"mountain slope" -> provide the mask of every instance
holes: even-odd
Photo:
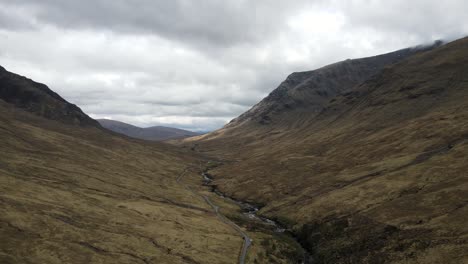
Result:
[[[468,230],[465,224],[468,219],[468,115],[468,37],[431,50],[422,51],[386,68],[333,98],[314,113],[295,114],[294,110],[283,110],[278,113],[279,119],[272,118],[268,125],[254,124],[256,119],[244,115],[240,126],[239,119],[221,130],[195,140],[197,150],[224,160],[224,165],[211,171],[217,186],[227,195],[264,204],[261,213],[279,220],[292,228],[312,254],[317,263],[465,263],[468,259]],[[270,126],[262,130],[261,126]]]
[[[443,44],[440,40],[431,45],[408,48],[385,54],[366,58],[347,60],[328,65],[316,70],[293,73],[265,98],[249,110],[233,120],[222,129],[200,137],[206,140],[213,139],[220,135],[224,138],[231,136],[236,140],[240,137],[248,141],[250,137],[270,133],[275,134],[310,122],[324,107],[334,97],[349,90],[378,73],[385,68],[415,54],[430,50]]]
[[[0,99],[4,101],[12,104],[19,108],[20,108],[46,118],[60,121],[69,124],[77,124],[83,126],[89,126],[100,127],[99,123],[94,120],[82,112],[80,108],[66,101],[56,93],[49,89],[46,85],[35,82],[27,78],[7,71],[2,67],[0,65]]]
[[[207,160],[196,153],[159,142],[152,142],[134,139],[114,133],[90,122],[76,122],[90,118],[80,111],[60,112],[64,109],[75,109],[67,102],[45,87],[22,77],[7,73],[0,81],[0,91],[6,100],[0,99],[0,218],[0,263],[196,263],[236,263],[245,258],[247,263],[254,263],[254,259],[277,263],[296,263],[304,258],[303,250],[296,241],[283,234],[276,234],[271,224],[248,217],[237,202],[217,196],[200,176]]]
[[[238,257],[243,242],[237,231],[219,219],[209,204],[197,192],[202,192],[198,166],[200,159],[166,144],[136,140],[109,133],[79,110],[45,87],[17,75],[3,73],[0,79],[0,132],[0,263],[208,263],[233,263]]]
[[[97,121],[105,128],[118,133],[126,135],[130,137],[148,140],[161,141],[171,139],[183,138],[195,136],[200,135],[197,133],[181,129],[159,126],[145,128],[135,126],[118,121],[106,119],[98,119]]]

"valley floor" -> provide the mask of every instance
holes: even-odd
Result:
[[[97,129],[84,129],[71,126],[62,126],[52,121],[46,121],[1,104],[0,129],[3,133],[0,142],[0,236],[7,239],[0,239],[0,263],[233,263],[233,259],[237,259],[243,241],[239,234],[228,225],[221,222],[208,204],[198,196],[177,184],[177,176],[181,174],[188,164],[197,163],[197,159],[161,144],[150,144],[109,135]],[[199,183],[202,178],[197,175]]]
[[[0,236],[7,239],[0,240],[0,263],[238,263],[244,259],[246,263],[291,263],[291,259],[296,258],[297,245],[286,236],[276,233],[267,226],[249,220],[238,205],[215,194],[209,186],[203,186],[203,178],[200,174],[206,161],[196,155],[165,144],[141,141],[111,135],[95,128],[84,128],[64,125],[37,117],[0,102],[0,129],[2,133],[0,142]]]

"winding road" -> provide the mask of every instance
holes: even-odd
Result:
[[[230,220],[219,211],[220,207],[213,203],[208,196],[197,193],[188,186],[183,184],[181,181],[183,177],[189,169],[186,169],[177,177],[176,182],[195,195],[203,198],[206,203],[211,207],[216,215],[221,221],[230,226],[238,233],[243,237],[244,241],[239,258],[239,264],[244,264],[248,251],[249,247],[251,246],[252,240],[247,233],[242,230],[239,226]]]

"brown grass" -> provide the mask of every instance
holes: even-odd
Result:
[[[224,165],[213,170],[215,182],[223,192],[235,197],[267,204],[261,213],[280,219],[294,226],[304,243],[315,255],[318,262],[331,263],[379,263],[383,262],[414,263],[466,263],[468,259],[468,229],[466,223],[468,219],[468,104],[468,39],[463,39],[432,51],[416,55],[384,71],[346,94],[335,97],[318,116],[292,111],[281,122],[264,125],[253,122],[242,124],[238,127],[229,127],[194,141],[185,140],[186,147],[198,143],[197,151],[227,160]]]
[[[187,167],[199,162],[194,157],[166,145],[127,139],[107,134],[98,129],[67,126],[30,115],[1,103],[0,132],[0,225],[0,263],[233,263],[237,259],[242,242],[242,238],[228,226],[220,222],[201,198],[192,194],[176,182],[176,177]]]

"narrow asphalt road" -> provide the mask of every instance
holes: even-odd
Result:
[[[210,200],[209,197],[200,194],[194,191],[188,186],[181,183],[181,180],[188,170],[189,169],[185,169],[176,179],[177,183],[179,184],[189,191],[195,195],[200,197],[204,199],[207,204],[211,206],[216,215],[221,221],[230,226],[243,237],[244,241],[239,258],[239,264],[244,264],[248,251],[249,247],[251,246],[252,240],[246,232],[245,232],[236,224],[223,215],[219,210],[219,207]]]

